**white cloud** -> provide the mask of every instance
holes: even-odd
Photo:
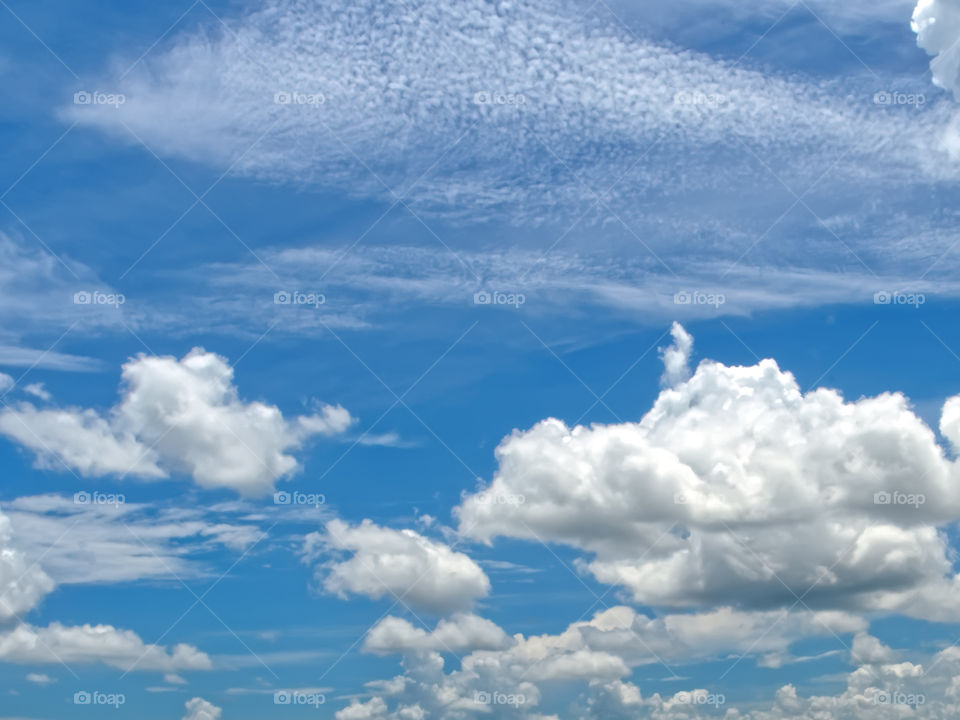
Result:
[[[800,595],[812,607],[859,608],[905,613],[929,619],[957,618],[960,583],[952,570],[947,538],[937,529],[960,514],[958,466],[946,458],[933,433],[910,409],[906,397],[890,393],[848,402],[831,389],[802,392],[793,376],[768,359],[751,367],[729,367],[716,362],[702,362],[688,382],[663,390],[651,409],[639,422],[571,428],[553,418],[506,437],[496,451],[499,467],[488,489],[466,497],[458,510],[461,531],[484,542],[503,536],[563,543],[592,553],[580,565],[602,582],[627,587],[637,602],[659,606],[792,605]],[[954,436],[953,400],[945,408],[945,434]],[[488,497],[524,497],[524,503],[489,503]]]
[[[31,683],[43,686],[55,683],[57,680],[45,674],[37,673],[28,673],[26,677],[27,681]]]
[[[343,433],[353,420],[344,407],[324,405],[317,414],[286,420],[277,406],[242,401],[233,382],[233,369],[224,358],[197,347],[181,359],[140,355],[124,364],[122,373],[124,384],[121,400],[106,416],[92,409],[38,409],[27,402],[0,412],[0,432],[36,452],[40,465],[57,469],[62,463],[86,476],[114,474],[153,478],[166,476],[171,472],[188,473],[201,487],[229,487],[243,494],[262,494],[272,490],[275,481],[294,472],[299,465],[289,451],[298,449],[310,436]]]
[[[662,352],[662,357],[665,369],[661,381],[664,386],[673,387],[689,379],[690,375],[690,360],[693,344],[693,338],[678,322],[674,322],[671,329],[671,333],[674,343]]]
[[[955,0],[919,0],[913,12],[912,27],[917,36],[917,44],[934,58],[930,64],[934,82],[939,86],[954,93],[955,96],[960,97],[960,49],[957,44],[960,39],[960,3]]]
[[[389,653],[418,651],[461,652],[467,650],[500,650],[511,644],[510,639],[502,629],[493,622],[475,615],[458,613],[448,619],[442,619],[434,630],[429,632],[402,619],[390,616],[382,620],[368,632],[364,640],[364,650],[376,653]]]
[[[45,571],[59,584],[100,584],[162,579],[193,579],[213,573],[200,559],[211,551],[224,548],[239,554],[263,536],[259,527],[248,520],[237,520],[249,512],[249,508],[211,508],[179,502],[135,503],[126,498],[121,504],[77,503],[74,498],[48,494],[16,498],[5,505],[20,550],[29,562],[41,562]],[[89,497],[91,488],[83,488]]]
[[[45,388],[43,383],[30,383],[23,387],[24,392],[37,398],[44,401],[48,401],[52,399],[51,394]]]
[[[846,688],[835,695],[804,695],[792,684],[781,686],[769,701],[755,700],[740,709],[726,698],[719,708],[727,717],[745,720],[900,720],[907,717],[922,720],[949,720],[959,713],[960,666],[957,649],[952,647],[935,654],[927,665],[908,662],[879,662],[858,666],[846,676]],[[706,697],[718,691],[705,689],[666,694],[655,693],[645,697],[637,686],[628,682],[617,681],[608,683],[595,683],[591,688],[587,717],[599,720],[689,720],[716,717],[716,710],[706,703],[691,703],[690,692]]]
[[[464,718],[475,712],[493,713],[493,717],[516,717],[516,709],[478,702],[477,698],[494,693],[523,697],[521,717],[533,718],[542,696],[542,683],[591,684],[615,683],[631,675],[635,667],[664,665],[663,673],[673,674],[672,665],[718,661],[735,662],[742,657],[772,668],[801,660],[790,653],[792,645],[803,638],[854,636],[855,660],[880,663],[895,659],[890,651],[866,634],[868,623],[858,616],[841,612],[779,611],[745,612],[726,607],[706,613],[650,617],[622,605],[597,612],[590,620],[573,622],[562,633],[525,636],[517,633],[511,639],[491,622],[472,617],[442,621],[429,633],[395,617],[385,618],[369,633],[364,650],[381,653],[402,653],[405,673],[388,680],[367,683],[369,688],[381,702],[374,703],[378,717],[397,718],[402,707],[418,707],[432,716]],[[472,650],[460,660],[460,669],[444,672],[443,653]],[[482,641],[499,646],[490,648],[476,646]],[[390,711],[385,698],[389,698],[397,710]],[[363,712],[371,706],[362,705],[354,711]],[[441,636],[451,641],[448,646],[439,641]]]
[[[11,389],[15,384],[14,379],[10,376],[4,373],[0,373],[0,392],[5,392]]]
[[[412,608],[441,613],[469,608],[473,601],[488,594],[491,584],[483,570],[468,556],[411,530],[395,530],[379,526],[366,519],[356,527],[335,519],[327,523],[325,533],[310,533],[306,538],[305,557],[308,561],[332,555],[317,567],[317,577],[325,591],[344,597],[350,594],[359,594],[375,599],[386,597],[390,602],[396,599]],[[338,558],[349,553],[349,559]]]
[[[199,697],[195,697],[186,703],[186,707],[187,713],[182,720],[220,720],[222,712],[221,708],[215,706],[211,703]]]
[[[212,664],[206,654],[187,644],[178,644],[169,649],[161,646],[145,644],[134,632],[103,625],[65,626],[59,623],[53,623],[45,628],[22,624],[12,629],[0,632],[0,661],[28,664],[52,663],[81,664],[99,662],[127,671],[131,670],[168,672],[186,670],[209,670]]]
[[[464,207],[510,206],[515,213],[542,219],[557,212],[559,196],[575,216],[594,203],[584,184],[599,191],[635,169],[607,200],[624,213],[636,201],[638,187],[685,189],[721,184],[718,178],[752,163],[735,143],[744,140],[767,154],[788,155],[791,169],[816,165],[820,175],[841,148],[862,160],[850,174],[878,177],[878,168],[897,174],[904,163],[916,167],[928,120],[876,112],[866,92],[861,106],[816,83],[780,78],[627,34],[603,7],[591,12],[567,3],[513,4],[463,0],[438,6],[419,2],[308,3],[301,0],[268,0],[223,28],[212,22],[212,31],[178,35],[167,51],[149,54],[126,78],[102,77],[97,84],[125,93],[123,106],[72,105],[63,110],[69,119],[108,131],[128,142],[136,142],[125,125],[157,152],[209,162],[248,175],[346,188],[361,194],[382,194],[385,188],[363,166],[400,194],[410,188],[413,203],[462,215]],[[323,96],[323,102],[277,104],[276,93]],[[734,143],[735,152],[721,162],[705,150],[715,143]],[[678,96],[723,98],[716,102],[676,101]],[[677,164],[694,163],[700,172],[677,172]],[[439,152],[457,145],[434,169]],[[649,150],[647,161],[634,168],[634,159]],[[484,101],[499,94],[506,96],[503,105]],[[888,149],[881,159],[875,151],[879,145]],[[701,172],[706,161],[714,171]]]
[[[349,706],[336,712],[335,715],[336,720],[373,720],[384,717],[387,709],[385,703],[382,698],[375,697],[365,702],[357,700],[352,701]]]
[[[9,518],[0,512],[0,622],[18,617],[38,604],[40,600],[54,588],[54,581],[38,566],[30,561],[14,543],[14,536]]]

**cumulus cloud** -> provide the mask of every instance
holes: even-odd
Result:
[[[435,629],[429,632],[401,618],[391,617],[385,618],[369,631],[364,640],[364,650],[376,653],[390,653],[416,651],[460,652],[466,650],[495,650],[502,649],[511,644],[510,639],[502,629],[490,620],[471,614],[458,613],[448,619],[441,620]]]
[[[906,613],[930,619],[957,617],[960,583],[952,569],[948,540],[938,528],[960,514],[960,487],[957,464],[946,458],[932,430],[913,413],[905,396],[894,392],[847,402],[837,391],[823,388],[803,393],[793,376],[768,359],[744,368],[706,361],[688,381],[664,390],[640,422],[572,428],[553,418],[506,437],[496,451],[499,467],[487,489],[465,498],[458,511],[462,533],[489,543],[498,535],[563,543],[591,553],[580,565],[602,582],[627,587],[637,602],[659,606],[689,607],[726,605],[766,607],[794,603],[799,596],[811,607],[856,608]],[[955,399],[944,407],[944,434],[956,442]],[[524,496],[524,503],[495,504],[484,501],[489,496]]]
[[[803,695],[793,683],[781,686],[769,700],[751,702],[749,707],[737,708],[726,697],[720,707],[728,717],[743,720],[873,720],[901,720],[906,717],[921,720],[949,720],[960,712],[958,689],[960,685],[960,653],[952,647],[935,654],[927,665],[908,662],[882,662],[861,665],[846,675],[846,687],[836,695]],[[701,689],[665,694],[656,693],[646,696],[631,682],[613,681],[606,683],[595,683],[591,688],[586,718],[601,720],[696,720],[717,717],[715,707],[705,701],[712,695],[717,698],[716,690]],[[701,703],[690,700],[696,694],[702,698]]]
[[[134,632],[115,628],[109,625],[66,626],[59,623],[53,623],[45,628],[24,624],[0,633],[0,661],[26,664],[72,663],[81,664],[99,662],[127,671],[131,670],[168,672],[187,670],[208,670],[212,666],[209,656],[188,644],[178,644],[169,649],[161,646],[145,644]]]
[[[661,381],[663,385],[671,387],[687,380],[690,375],[690,359],[693,343],[693,338],[679,322],[674,322],[671,328],[671,335],[674,343],[662,352],[662,357],[665,369]]]
[[[951,92],[960,99],[960,48],[957,43],[960,39],[960,3],[955,0],[919,0],[913,12],[912,27],[917,36],[917,45],[935,58],[930,63],[934,83]]]
[[[326,523],[325,531],[307,535],[304,554],[307,562],[323,558],[317,569],[317,577],[325,591],[343,597],[355,594],[377,599],[385,597],[416,609],[442,613],[469,608],[476,599],[489,593],[490,581],[479,565],[466,555],[408,529],[396,530],[379,526],[366,519],[358,526],[351,526],[339,519]]]
[[[299,465],[291,453],[312,436],[341,434],[353,421],[348,411],[339,406],[323,405],[316,414],[285,420],[279,408],[258,401],[243,402],[233,382],[233,368],[220,356],[197,347],[180,359],[141,355],[125,363],[122,370],[123,386],[120,402],[104,415],[93,409],[39,409],[27,402],[0,412],[0,432],[35,452],[40,466],[58,469],[67,466],[86,476],[113,474],[157,478],[176,472],[189,474],[201,486],[212,488],[228,487],[244,494],[263,494],[273,489],[275,481],[294,472]]]
[[[429,715],[463,719],[477,712],[492,713],[492,717],[541,717],[536,711],[542,699],[542,683],[588,684],[599,687],[632,687],[622,682],[636,667],[662,665],[673,675],[672,663],[699,663],[746,656],[770,668],[797,661],[790,649],[797,641],[814,637],[854,637],[854,648],[864,655],[858,662],[884,663],[895,659],[891,651],[866,633],[868,625],[865,619],[845,612],[777,611],[746,612],[724,607],[707,613],[681,613],[652,618],[626,606],[615,606],[595,614],[590,620],[574,622],[559,634],[508,636],[489,620],[463,616],[439,623],[431,633],[392,616],[383,620],[368,634],[364,650],[380,653],[402,653],[405,672],[391,679],[367,684],[380,702],[344,709],[358,713],[376,707],[375,717],[398,718],[403,707],[418,707]],[[491,705],[481,699],[493,693],[524,698],[517,707]],[[470,650],[460,661],[460,668],[447,671],[442,654]]]
[[[367,701],[353,700],[348,707],[342,709],[336,712],[335,716],[336,720],[373,720],[384,717],[387,710],[386,704],[382,698],[378,697],[374,697]]]
[[[40,600],[54,588],[54,582],[39,566],[29,561],[25,555],[14,543],[14,536],[10,520],[6,515],[0,512],[0,622],[18,617],[38,604]]]
[[[199,697],[195,697],[186,703],[186,707],[187,713],[182,720],[220,720],[222,712],[220,708],[205,700]]]

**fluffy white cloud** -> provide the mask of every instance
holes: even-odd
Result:
[[[258,401],[242,402],[233,381],[233,370],[224,357],[196,348],[178,361],[172,357],[137,356],[122,367],[123,391],[121,400],[106,416],[90,409],[38,409],[27,402],[0,412],[0,432],[36,452],[40,464],[57,469],[63,463],[84,475],[127,474],[143,477],[162,477],[172,472],[188,473],[203,487],[228,487],[245,494],[263,494],[273,489],[276,480],[295,471],[299,465],[289,451],[297,449],[311,436],[341,434],[353,422],[349,412],[339,406],[324,405],[317,414],[286,420],[278,408]]]
[[[44,596],[54,589],[54,581],[38,566],[29,560],[19,548],[14,545],[14,537],[10,519],[0,512],[0,622],[17,617],[33,608]]]
[[[711,696],[722,699],[719,709],[730,720],[860,720],[902,720],[907,717],[922,720],[948,720],[960,713],[960,652],[952,647],[935,654],[927,665],[908,662],[896,662],[888,649],[883,650],[890,660],[862,664],[846,676],[846,689],[835,695],[802,695],[793,684],[782,686],[769,701],[751,702],[750,709],[731,707],[732,703],[715,690],[701,689],[661,695],[657,692],[645,698],[637,686],[628,682],[595,683],[592,687],[586,717],[607,720],[692,720],[717,716],[717,709],[707,701]],[[700,696],[701,702],[692,702],[692,696]]]
[[[511,640],[501,628],[491,621],[472,614],[458,613],[448,619],[441,620],[433,631],[428,632],[402,619],[391,616],[383,619],[369,631],[364,640],[364,650],[377,653],[388,653],[418,651],[459,652],[466,650],[500,650],[511,644]]]
[[[368,683],[376,699],[390,698],[395,710],[390,710],[386,701],[353,708],[356,713],[376,707],[375,717],[398,718],[403,707],[417,707],[426,712],[450,718],[465,718],[476,712],[493,713],[493,717],[536,717],[544,683],[628,687],[620,682],[640,666],[665,665],[661,673],[673,674],[673,665],[719,661],[731,663],[742,657],[771,668],[804,659],[792,656],[791,647],[800,639],[845,637],[854,639],[853,659],[861,663],[887,663],[896,660],[894,653],[867,634],[867,621],[845,612],[785,612],[781,611],[743,612],[728,608],[700,614],[675,614],[652,618],[623,605],[596,613],[590,620],[573,622],[562,633],[525,636],[519,633],[510,638],[491,622],[470,616],[442,621],[429,633],[395,617],[385,618],[368,635],[364,650],[380,653],[402,653],[405,673],[389,680]],[[460,659],[460,669],[445,672],[443,654],[462,650],[472,651]],[[492,695],[522,697],[520,706],[489,704],[485,699]],[[480,647],[485,642],[498,647]]]
[[[53,623],[46,627],[36,627],[24,624],[0,633],[0,661],[28,664],[53,663],[79,664],[99,662],[124,670],[131,670],[168,672],[186,670],[207,670],[211,668],[210,657],[188,644],[178,644],[169,649],[159,646],[146,644],[132,631],[119,629],[106,625],[65,626],[59,623]]]
[[[677,385],[690,378],[690,369],[689,365],[693,344],[693,338],[678,322],[674,322],[670,332],[673,339],[673,344],[662,352],[662,357],[665,369],[661,381],[663,385],[670,387]]]
[[[333,555],[318,566],[317,575],[325,591],[345,597],[352,593],[376,599],[384,597],[392,601],[396,599],[412,608],[441,613],[468,608],[474,600],[489,594],[490,582],[483,570],[467,555],[452,550],[446,545],[423,536],[412,530],[395,530],[379,526],[366,519],[356,527],[339,520],[327,522],[325,532],[308,534],[305,545],[305,558],[309,561]],[[345,554],[351,555],[348,559],[339,559]]]
[[[960,3],[955,0],[919,0],[913,12],[912,27],[917,36],[917,44],[934,58],[930,64],[934,82],[939,86],[953,92],[955,96],[960,97],[960,49],[957,44],[960,39]]]
[[[947,538],[937,528],[960,515],[960,476],[956,463],[945,458],[933,432],[913,413],[902,394],[889,393],[848,402],[836,391],[824,389],[803,393],[790,373],[782,371],[772,359],[751,367],[732,367],[704,361],[688,381],[664,390],[640,422],[572,428],[553,418],[508,436],[495,451],[500,465],[488,489],[465,498],[459,510],[461,532],[486,542],[500,535],[562,543],[593,553],[582,565],[603,582],[628,587],[637,602],[662,606],[756,605],[793,604],[799,596],[812,607],[868,608],[934,618],[957,617],[960,584],[952,570]],[[956,399],[944,408],[944,435],[957,441]],[[490,497],[520,497],[524,503],[491,503]]]
[[[186,707],[187,713],[182,720],[220,720],[222,712],[221,708],[215,706],[211,703],[199,697],[195,697],[186,703]]]
[[[349,706],[338,711],[335,715],[336,720],[373,720],[384,717],[387,711],[387,706],[383,699],[379,697],[375,697],[365,702],[357,700],[352,701]]]

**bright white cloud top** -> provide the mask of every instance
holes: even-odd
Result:
[[[220,720],[223,711],[218,707],[207,701],[199,697],[195,697],[186,703],[186,707],[187,713],[182,720]]]
[[[93,409],[40,409],[26,402],[0,412],[0,431],[36,453],[38,461],[45,468],[74,470],[85,476],[112,475],[160,478],[175,473],[189,474],[197,484],[209,488],[229,488],[251,496],[272,491],[275,481],[296,471],[299,465],[291,453],[315,435],[330,436],[344,432],[354,420],[342,406],[323,405],[318,413],[285,420],[279,408],[258,401],[243,402],[233,381],[233,368],[220,356],[197,347],[180,359],[141,355],[123,364],[121,401],[104,415]]]
[[[476,599],[488,595],[491,582],[480,566],[465,554],[411,530],[395,530],[379,526],[367,520],[354,527],[340,520],[333,520],[326,524],[325,533],[310,533],[306,538],[305,557],[307,561],[327,558],[317,566],[317,577],[325,591],[345,597],[351,594],[363,595],[376,599],[383,598],[414,609],[440,613],[469,608]]]
[[[658,606],[689,607],[730,604],[765,607],[802,601],[812,607],[895,611],[922,617],[959,618],[960,583],[952,569],[948,538],[937,529],[960,514],[960,468],[938,444],[934,432],[913,413],[905,396],[894,392],[847,402],[837,391],[822,388],[804,393],[793,376],[768,359],[746,368],[704,360],[690,379],[664,390],[640,422],[572,428],[553,418],[505,438],[496,451],[499,467],[488,489],[466,497],[458,510],[462,532],[487,543],[499,536],[559,542],[591,553],[582,565],[600,581],[628,588],[636,602]],[[954,443],[960,441],[957,397],[945,405],[943,432]],[[682,347],[667,351],[668,369],[690,348],[685,331],[674,328]],[[520,496],[524,503],[489,503],[488,496]],[[677,365],[670,376],[681,376]]]

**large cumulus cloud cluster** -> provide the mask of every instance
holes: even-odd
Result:
[[[627,588],[635,601],[653,606],[692,607],[721,604],[768,607],[799,601],[812,607],[901,612],[921,617],[958,619],[959,584],[953,571],[948,539],[940,528],[960,514],[960,467],[946,455],[934,432],[912,410],[906,397],[896,392],[849,401],[834,390],[822,388],[804,393],[793,376],[769,359],[750,367],[734,367],[703,361],[690,378],[665,389],[639,422],[571,427],[550,418],[506,438],[496,451],[500,468],[484,492],[466,497],[458,510],[462,532],[487,543],[498,537],[535,539],[567,545],[587,552],[581,566],[602,582]],[[951,444],[960,445],[960,399],[951,399],[944,407],[941,431]],[[524,503],[490,504],[490,496],[524,496]],[[689,345],[685,331],[673,329],[681,349]],[[680,350],[667,351],[668,370]],[[668,375],[683,377],[675,366]]]

